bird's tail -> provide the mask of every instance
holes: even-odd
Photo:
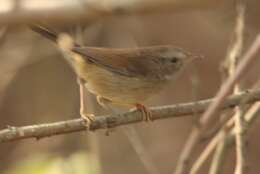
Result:
[[[54,42],[57,42],[58,36],[58,35],[55,31],[51,31],[51,30],[45,27],[38,25],[30,25],[31,30],[32,30],[37,33],[46,38]]]

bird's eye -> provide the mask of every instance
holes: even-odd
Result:
[[[172,57],[170,61],[173,63],[177,63],[178,61],[179,60],[175,57],[173,57],[173,59]]]

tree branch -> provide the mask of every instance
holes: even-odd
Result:
[[[215,9],[219,5],[225,2],[224,0],[219,1],[215,0],[159,0],[161,1],[153,0],[137,0],[133,1],[125,0],[105,0],[101,1],[89,0],[80,0],[76,1],[62,0],[18,0],[14,1],[6,0],[0,0],[0,25],[13,24],[30,24],[35,22],[39,22],[46,21],[54,23],[67,23],[89,22],[90,20],[94,20],[98,18],[105,17],[113,15],[126,14],[137,14],[144,13],[172,11],[172,12],[188,10],[193,9],[203,9],[210,8]]]
[[[234,128],[235,121],[234,112],[232,115],[228,116],[229,118],[228,120],[224,121],[222,126],[219,129],[214,136],[200,154],[199,156],[193,164],[192,168],[190,173],[193,174],[198,173],[204,162],[208,161],[208,160],[211,154],[215,149],[215,151],[210,169],[209,173],[212,174],[221,173],[222,168],[217,168],[219,167],[223,167],[224,160],[224,156],[226,156],[227,148],[228,143],[229,139],[225,134],[230,134],[231,129],[233,132]],[[252,115],[253,114],[248,114],[253,112],[255,107],[254,105],[258,105],[259,102],[257,102],[252,105],[248,104],[251,106],[247,110],[245,114],[243,114],[248,122],[246,125],[249,126],[252,124],[255,119],[255,115],[253,120]],[[250,97],[250,95],[246,96],[248,97],[243,98],[243,99],[240,103],[240,107],[245,105]],[[252,89],[258,89],[260,85],[260,80],[255,83],[255,84]]]
[[[243,111],[243,107],[235,107],[235,111],[234,118],[235,116],[236,143],[236,165],[235,174],[245,174],[246,172],[247,167],[246,160],[246,138],[245,133],[246,135],[245,123]],[[230,61],[230,68],[229,66],[230,73],[229,71],[230,76],[234,74],[235,70],[240,58],[241,58],[241,54],[243,49],[244,40],[245,20],[245,1],[243,0],[238,0],[237,5],[237,18],[235,30],[234,35],[235,33],[235,38],[233,46],[231,49],[229,57]],[[233,93],[235,94],[241,90],[241,86],[238,82],[234,87]]]
[[[0,142],[5,142],[29,138],[34,138],[38,139],[55,135],[64,134],[86,130],[85,123],[83,119],[72,119],[74,120],[63,121],[51,123],[34,125],[17,127],[7,126],[9,127],[0,131]],[[164,106],[156,107],[151,108],[152,115],[154,120],[169,118],[174,118],[189,115],[196,113],[200,113],[204,112],[211,103],[216,101],[214,99],[209,99],[188,103],[180,104]],[[142,114],[138,111],[132,111],[124,113],[112,115],[102,116],[98,116],[94,122],[90,126],[90,130],[95,131],[93,130],[115,127],[122,125],[136,123],[142,121]],[[240,104],[243,98],[250,96],[246,101],[248,103],[253,103],[260,100],[260,89],[255,90],[244,91],[236,95],[230,96],[223,104],[220,109],[222,110],[235,107]]]
[[[174,172],[176,174],[182,174],[187,172],[189,166],[189,162],[190,156],[202,135],[203,131],[207,130],[207,129],[211,123],[215,120],[218,115],[216,114],[219,109],[221,108],[227,97],[233,88],[236,83],[243,77],[257,59],[256,53],[257,54],[260,48],[260,34],[258,34],[250,47],[241,59],[233,76],[230,76],[226,81],[221,87],[216,95],[215,100],[209,107],[201,117],[199,123],[200,125],[199,130],[197,126],[192,129],[191,134],[190,134],[182,152],[180,157],[176,168]]]

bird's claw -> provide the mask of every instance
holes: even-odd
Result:
[[[85,122],[85,126],[87,129],[88,131],[90,128],[91,123],[95,121],[95,115],[93,114],[87,114],[81,113],[81,117]]]
[[[137,104],[135,105],[137,110],[141,111],[143,117],[143,121],[144,121],[148,122],[153,121],[152,114],[150,110],[148,108],[141,104]]]

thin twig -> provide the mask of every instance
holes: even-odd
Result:
[[[206,162],[209,157],[209,156],[215,149],[218,144],[221,143],[221,148],[218,149],[218,152],[215,153],[215,155],[221,155],[221,157],[215,157],[214,155],[214,160],[211,162],[215,164],[210,165],[215,169],[210,169],[210,170],[212,173],[221,171],[221,169],[214,168],[217,166],[222,166],[223,161],[220,160],[221,158],[222,160],[225,155],[227,142],[228,138],[225,138],[221,139],[221,141],[227,141],[225,142],[220,142],[220,138],[223,135],[222,132],[228,132],[231,128],[233,129],[235,121],[235,118],[233,114],[232,115],[232,116],[227,117],[229,118],[220,129],[220,131],[215,134],[215,135],[208,144],[203,150],[200,154],[198,158],[194,163],[191,169],[191,173],[194,174],[198,173],[202,165]],[[251,97],[250,94],[249,95],[242,99],[240,104],[238,105],[240,106],[244,106],[250,98]],[[258,89],[260,85],[260,80],[254,84],[252,88],[254,89]],[[248,113],[250,111],[249,107],[248,109]],[[214,161],[215,158],[218,161]]]
[[[223,127],[220,132],[217,133],[211,140],[203,150],[200,154],[198,158],[194,163],[191,169],[191,174],[194,174],[199,173],[199,169],[202,167],[203,163],[205,163],[209,157],[209,156],[215,149],[219,142],[219,141],[223,135],[223,131],[227,132],[227,129],[230,129],[234,124],[234,117],[231,117]],[[222,152],[218,152],[219,155]],[[215,166],[218,164],[214,164]],[[225,138],[226,139],[221,139],[223,140],[227,139]],[[211,169],[210,171],[212,171]]]
[[[256,118],[260,116],[260,102],[256,102],[258,103],[253,104],[250,108],[245,115],[245,118],[244,116],[247,125],[250,126],[252,125]],[[227,140],[228,145],[234,145],[235,141],[235,136],[236,132],[234,127],[228,134],[226,138]],[[221,141],[220,138],[219,141]],[[234,124],[234,119],[233,122]]]
[[[221,134],[219,140],[218,144],[217,142],[217,147],[215,151],[215,153],[213,157],[210,169],[209,174],[219,174],[223,173],[222,171],[227,149],[227,133],[225,129],[222,129],[220,133]]]
[[[214,150],[219,139],[218,138],[220,137],[216,138],[212,139],[212,140],[201,153],[199,157],[195,162],[192,167],[190,172],[191,174],[195,174],[198,173],[198,172],[202,165],[206,160],[208,157]]]
[[[237,67],[235,72],[233,76],[229,77],[225,83],[221,87],[216,96],[216,102],[213,102],[206,111],[203,115],[201,119],[201,124],[206,126],[204,127],[207,127],[211,122],[211,121],[215,119],[217,110],[219,109],[233,88],[236,83],[240,80],[253,65],[255,60],[256,61],[258,57],[256,55],[260,48],[260,34],[258,35],[257,35],[255,40],[251,46],[242,58]]]
[[[243,0],[237,0],[237,15],[235,28],[233,38],[233,40],[231,40],[230,48],[227,55],[226,60],[226,64],[225,68],[227,69],[228,75],[228,76],[232,76],[234,73],[239,60],[240,59],[243,48],[245,24],[245,5]],[[235,108],[235,112],[233,117],[235,118],[236,136],[236,145],[237,143],[236,149],[237,155],[236,172],[241,171],[245,171],[246,167],[245,162],[245,143],[244,136],[243,136],[245,132],[244,125],[244,119],[243,117],[244,115],[242,110],[243,106],[240,106]],[[220,146],[222,147],[217,149],[211,166],[210,173],[215,174],[220,173],[221,169],[215,168],[218,167],[223,168],[223,161],[219,160],[221,159],[223,160],[226,153],[227,152],[226,147],[227,142],[226,144],[227,139],[223,138],[221,143],[220,141],[218,147]],[[241,89],[239,82],[234,87],[233,93],[235,94],[239,92]],[[222,128],[225,129],[225,127]],[[223,129],[222,132],[224,131]],[[221,155],[219,156],[216,155]]]
[[[241,54],[243,47],[244,36],[245,20],[245,5],[243,0],[238,0],[237,5],[237,18],[235,30],[234,34],[235,38],[227,58],[228,61],[229,59],[229,76],[232,76],[234,73],[239,60],[241,56]],[[242,107],[235,107],[235,112],[234,116],[235,120],[236,140],[236,165],[235,174],[244,174],[246,170],[246,159],[245,161],[246,150],[244,136],[245,130],[244,125],[245,125],[242,111]],[[239,83],[237,83],[234,88],[233,94],[234,92],[234,94],[238,93],[241,89]]]
[[[0,131],[0,142],[14,141],[15,140],[30,138],[37,138],[37,139],[56,135],[82,131],[86,130],[85,124],[85,120],[81,119],[72,119],[74,120],[63,121],[45,124],[31,125],[32,126],[13,127],[9,126],[8,128]],[[204,112],[207,108],[215,99],[208,99],[206,100],[202,100],[190,103],[179,104],[173,105],[154,107],[150,108],[154,120],[181,117],[193,114],[194,113],[200,113]],[[112,127],[140,122],[142,121],[142,114],[138,111],[132,111],[121,114],[117,114],[104,116],[98,116],[95,120],[90,126],[90,130],[102,129]],[[250,98],[245,102],[249,103],[253,103],[260,100],[260,89],[250,91],[245,91],[233,96],[230,96],[223,104],[220,109],[222,110],[232,108],[239,104],[243,99],[250,94]]]
[[[227,147],[226,145],[229,145],[235,142],[235,130],[234,126],[235,120],[233,116],[224,126],[226,128],[222,128],[220,132],[217,133],[206,147],[201,153],[199,157],[194,164],[191,170],[191,174],[198,173],[199,168],[203,165],[202,164],[209,158],[209,156],[214,150],[219,143],[223,143],[221,144],[224,145],[221,149],[220,148],[216,155],[221,155],[221,157],[216,157],[217,161],[213,161],[212,167],[215,169],[210,169],[210,173],[211,172],[215,174],[221,169],[215,167],[221,165],[223,161],[219,160],[225,155],[224,150],[225,152]],[[257,102],[251,106],[245,115],[245,119],[246,123],[247,126],[251,126],[255,119],[260,116],[260,102]],[[223,129],[231,129],[229,128],[234,127],[229,131],[228,135],[225,135],[225,139],[223,141],[223,131],[227,132],[228,131]]]
[[[230,93],[234,86],[236,82],[242,78],[242,76],[246,74],[246,72],[251,66],[257,58],[256,56],[255,56],[260,47],[260,34],[259,34],[249,49],[245,54],[238,65],[238,66],[233,76],[229,77],[226,82],[222,85],[215,98],[215,102],[213,102],[202,116],[200,120],[200,128],[195,127],[192,131],[188,138],[182,153],[179,159],[175,172],[175,174],[185,174],[188,169],[190,156],[198,142],[203,132],[208,128],[212,121],[216,119],[217,115],[218,114],[215,114],[221,107],[225,101],[229,93]]]

